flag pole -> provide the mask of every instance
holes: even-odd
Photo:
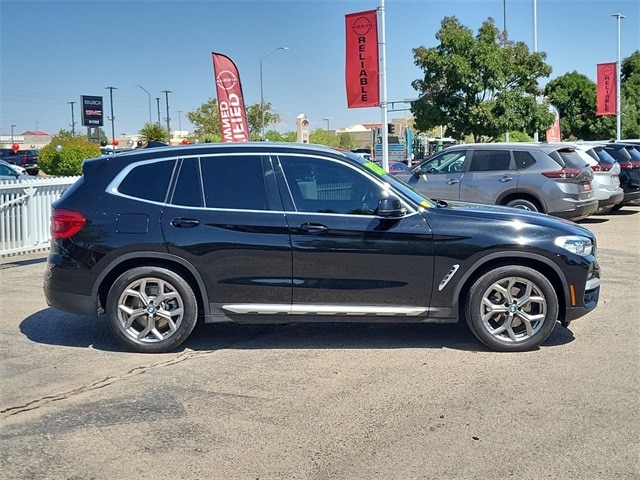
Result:
[[[384,0],[379,0],[378,12],[380,29],[379,49],[380,67],[380,105],[382,121],[381,127],[382,147],[382,167],[385,171],[389,171],[388,152],[388,127],[387,96],[386,73],[386,48],[385,25],[385,13]]]

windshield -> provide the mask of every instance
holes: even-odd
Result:
[[[396,189],[409,199],[414,202],[426,208],[434,207],[435,203],[429,198],[423,195],[398,178],[387,172],[384,169],[373,162],[364,160],[363,158],[356,154],[349,152],[342,152],[349,158],[356,161],[365,168]]]

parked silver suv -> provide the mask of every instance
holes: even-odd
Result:
[[[491,143],[487,144],[467,144],[453,146],[429,158],[412,169],[410,173],[396,175],[417,190],[434,199],[455,200],[512,206],[573,220],[584,218],[595,212],[599,206],[591,185],[593,170],[575,151],[575,146],[564,144],[530,143]]]

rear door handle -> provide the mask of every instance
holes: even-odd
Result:
[[[505,175],[499,180],[502,182],[514,181],[513,180],[513,178],[514,177]]]
[[[192,228],[198,226],[200,223],[200,221],[196,219],[187,218],[183,218],[177,217],[179,218],[175,218],[171,221],[171,225],[178,228]]]
[[[305,233],[312,234],[320,234],[324,233],[328,231],[328,227],[325,226],[320,224],[310,223],[305,223],[300,225],[300,230]]]
[[[460,183],[461,182],[457,179],[448,179],[447,182],[448,185],[451,185]]]

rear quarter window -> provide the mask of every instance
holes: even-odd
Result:
[[[524,170],[530,167],[536,163],[535,158],[529,152],[523,151],[514,151],[513,153],[516,169],[520,170]]]
[[[149,201],[160,202],[165,202],[170,181],[175,165],[175,159],[161,161],[141,164],[133,167],[126,175],[120,183],[117,190],[121,194]]]

